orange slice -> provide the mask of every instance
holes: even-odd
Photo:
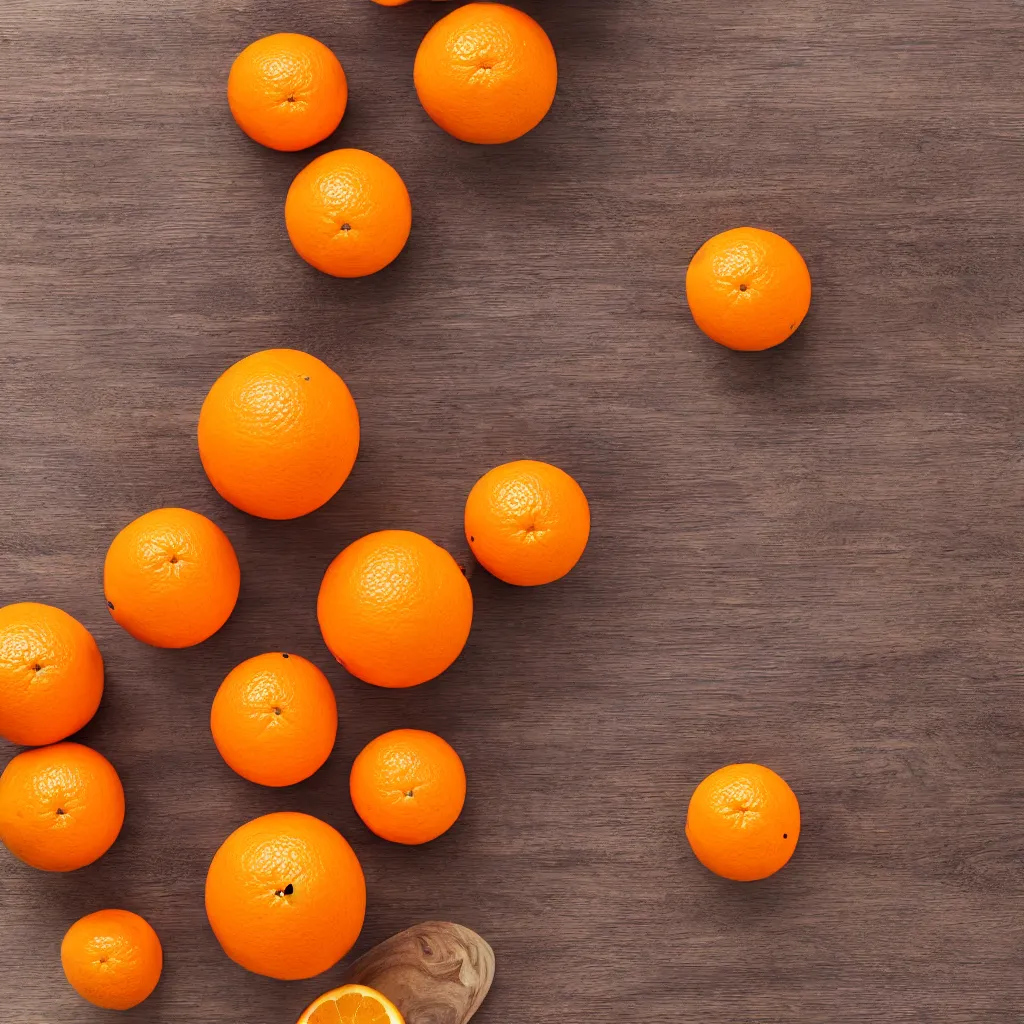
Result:
[[[366,986],[351,984],[330,991],[316,999],[304,1012],[297,1024],[404,1024],[404,1020],[398,1009],[382,994]]]

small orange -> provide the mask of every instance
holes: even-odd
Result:
[[[350,774],[350,794],[357,813],[371,831],[385,840],[408,845],[417,845],[431,841],[450,829],[461,813],[466,795],[466,776],[460,756],[445,740],[433,733],[414,729],[400,729],[383,734],[369,743],[356,758]]]
[[[297,1024],[405,1024],[402,1014],[392,1002],[379,992],[366,986],[351,984],[330,991],[316,999],[302,1014]]]
[[[223,681],[214,699],[211,714],[211,731],[220,754],[232,769],[247,780],[266,786],[289,786],[308,778],[322,766],[332,751],[337,733],[338,713],[334,693],[325,675],[314,664],[299,656],[286,653],[269,653],[251,658],[234,668]]]
[[[254,353],[233,364],[215,381],[202,406],[198,427],[198,443],[201,460],[213,486],[226,500],[247,513],[269,519],[291,519],[314,511],[332,498],[350,474],[359,448],[359,416],[353,399],[343,379],[317,357],[292,349],[273,349]]]
[[[227,95],[233,117],[243,131],[257,142],[276,150],[296,151],[315,145],[336,130],[346,109],[348,92],[346,76],[338,59],[324,44],[308,36],[292,33],[278,33],[259,39],[245,48],[234,61],[228,78]]]
[[[409,531],[389,530],[367,535],[346,547],[329,566],[319,590],[317,614],[324,640],[336,659],[353,675],[366,682],[385,687],[410,687],[440,676],[456,659],[468,639],[472,618],[472,594],[466,578],[450,554],[425,537]]]
[[[773,875],[788,862],[794,852],[800,831],[800,810],[796,796],[786,782],[773,771],[760,765],[747,763],[730,765],[715,771],[699,784],[690,799],[685,828],[686,836],[698,860],[711,871],[723,877],[738,881],[754,881]]]
[[[472,488],[465,507],[465,535],[476,558],[491,573],[507,583],[523,586],[533,586],[549,583],[562,577],[574,567],[582,555],[589,538],[590,514],[588,502],[578,483],[561,469],[540,461],[522,460],[499,466],[485,474]]]
[[[555,96],[558,73],[555,51],[545,31],[532,17],[514,8],[498,3],[469,3],[449,13],[429,30],[419,46],[414,65],[414,81],[419,99],[430,118],[452,136],[469,143],[495,144],[513,141],[536,127],[549,111]]]
[[[118,774],[108,760],[93,749],[75,743],[66,742],[25,751],[11,759],[0,778],[0,841],[19,859],[37,869],[58,872],[77,870],[95,861],[107,851],[119,835],[125,815],[124,793]]]
[[[112,617],[134,637],[155,647],[184,648],[206,640],[224,625],[234,609],[240,586],[240,570],[233,546],[220,528],[201,514],[178,508],[162,508],[143,515],[121,530],[108,549],[104,567],[104,591]]]
[[[60,609],[44,604],[27,602],[0,607],[0,736],[19,745],[41,745],[54,743],[76,732],[92,719],[100,703],[104,682],[104,661],[92,635],[80,622]]]
[[[785,239],[769,231],[748,226],[722,232],[704,243],[691,260],[686,274],[686,296],[696,325],[714,341],[732,349],[748,351],[763,350],[782,343],[794,333],[808,312],[811,296],[811,280],[806,264],[797,249]]]
[[[315,817],[295,812],[277,812],[252,820],[231,834],[215,854],[206,879],[206,910],[212,929],[227,955],[247,970],[282,980],[307,979],[334,966],[351,948],[361,931],[365,912],[366,890],[362,869],[352,848],[335,829]]]
[[[66,933],[61,946],[61,961],[67,979],[78,994],[93,1005],[109,1010],[127,1010],[140,1004],[153,992],[160,978],[163,961],[162,947],[156,932],[144,918],[125,910],[105,909],[79,919]]]
[[[322,272],[338,277],[353,278],[373,274],[391,263],[402,251],[410,234],[412,217],[410,197],[402,178],[392,166],[377,156],[358,149],[342,149],[323,154],[298,173],[288,192],[285,205],[286,227],[293,246],[301,257]]]

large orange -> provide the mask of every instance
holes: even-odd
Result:
[[[206,911],[215,935],[229,957],[248,970],[285,981],[311,977],[333,967],[355,943],[363,924],[366,900],[364,876],[357,857],[345,839],[331,825],[305,814],[282,811],[252,820],[230,835],[215,854],[206,879]]]
[[[404,248],[411,230],[412,216],[409,194],[401,177],[392,166],[377,156],[358,149],[342,149],[327,153],[314,160],[296,176],[288,192],[285,205],[285,218],[288,234],[298,254],[315,268],[333,276],[351,278],[373,274],[391,263]]]
[[[505,143],[520,137],[540,123],[552,105],[557,85],[557,61],[551,42],[541,26],[527,14],[506,5],[491,3],[469,3],[451,12],[432,27],[421,42],[414,64],[414,84],[425,111],[441,128],[462,141],[484,144]]]
[[[804,259],[791,243],[773,232],[751,227],[742,227],[723,232],[705,242],[690,261],[686,277],[686,294],[691,312],[698,327],[713,340],[729,348],[750,351],[767,349],[783,342],[793,334],[808,312],[811,296],[811,279]]]
[[[729,765],[714,772],[702,781],[691,796],[686,819],[685,832],[695,855],[703,865],[722,877],[738,881],[753,881],[767,877],[782,868],[791,859],[800,833],[800,810],[796,796],[786,782],[772,770],[760,765],[747,763]]]
[[[162,648],[181,648],[201,643],[222,627],[233,611],[240,588],[240,570],[233,546],[220,528],[201,514],[178,508],[163,508],[144,514],[121,530],[108,549],[104,566],[104,592],[112,617],[133,636],[146,643]]]
[[[245,48],[234,61],[228,79],[227,94],[232,115],[244,132],[257,142],[276,150],[295,151],[310,147],[323,140],[337,128],[345,111],[348,95],[346,76],[338,59],[324,44],[308,36],[292,33],[279,33],[259,39]]]
[[[508,583],[523,586],[541,585],[559,579],[571,570],[582,556],[589,537],[590,515],[588,502],[578,483],[561,469],[540,461],[522,460],[499,466],[485,474],[472,488],[466,504],[464,522],[467,539],[476,558],[489,572]]]
[[[94,638],[80,622],[60,609],[48,605],[28,602],[9,605],[0,609],[0,736],[19,745],[40,745],[54,743],[81,729],[95,714],[103,694],[104,672],[103,660]]]
[[[350,792],[354,807],[362,820],[377,836],[397,843],[416,845],[433,840],[448,830],[461,814],[466,794],[466,776],[460,756],[445,740],[433,733],[414,729],[398,729],[379,736],[368,744],[355,759],[350,776]]]
[[[358,451],[360,432],[357,408],[343,379],[317,357],[293,349],[273,349],[254,353],[233,364],[214,383],[203,404],[198,425],[198,445],[202,463],[214,487],[228,501],[249,514],[271,519],[291,519],[311,512],[331,499],[350,474]]]
[[[392,1002],[379,992],[366,986],[351,984],[330,991],[317,998],[300,1016],[298,1024],[405,1024],[402,1014]]]
[[[87,1001],[101,1008],[113,1010],[127,1010],[143,1002],[154,990],[160,978],[163,961],[162,947],[156,932],[145,919],[136,914],[121,909],[105,909],[79,919],[66,933],[61,946],[61,960],[66,977],[74,989]]]
[[[118,774],[108,760],[93,749],[74,743],[67,742],[22,752],[10,761],[0,777],[0,841],[17,857],[32,867],[46,871],[65,872],[81,868],[100,858],[115,841],[123,824],[125,809],[124,793]]]
[[[472,619],[472,593],[464,575],[450,554],[428,539],[410,531],[390,530],[369,534],[347,546],[331,563],[321,584],[317,607],[318,620],[327,646],[348,672],[369,683],[386,687],[408,687],[428,681],[444,672],[459,656],[468,638]]]
[[[325,675],[314,664],[297,655],[285,653],[268,653],[251,658],[234,668],[223,681],[214,699],[211,714],[211,731],[219,751],[228,765],[241,776],[255,783],[270,786],[288,786],[306,779],[319,769],[331,753],[336,738],[338,715],[334,693]]]

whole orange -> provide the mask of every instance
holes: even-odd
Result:
[[[359,448],[359,416],[353,399],[343,379],[317,357],[292,349],[272,349],[251,354],[232,365],[215,381],[202,406],[198,427],[198,446],[203,466],[214,487],[226,500],[247,513],[269,519],[290,519],[310,513],[331,499],[350,474]]]
[[[266,786],[289,786],[308,778],[322,766],[332,751],[337,733],[338,713],[334,693],[325,675],[314,664],[299,656],[286,653],[267,653],[242,662],[227,675],[216,694],[211,711],[211,731],[219,752],[229,766],[247,780]]]
[[[162,971],[163,957],[161,943],[155,931],[145,919],[128,911],[117,909],[105,909],[79,919],[66,933],[61,946],[61,960],[65,975],[76,992],[93,1005],[109,1010],[127,1010],[143,1002],[155,989]]]
[[[234,61],[228,78],[227,95],[232,114],[241,129],[254,140],[275,150],[296,151],[312,146],[326,138],[338,127],[347,106],[348,90],[346,77],[338,58],[324,44],[308,36],[292,33],[278,33],[259,39],[245,48]]]
[[[351,278],[373,274],[391,263],[400,253],[408,240],[412,221],[411,202],[403,180],[392,166],[377,156],[358,149],[341,149],[321,155],[298,173],[288,192],[285,205],[286,227],[294,248],[303,259],[322,272],[338,277]]]
[[[794,852],[800,831],[800,810],[796,796],[786,782],[773,771],[759,764],[731,764],[711,774],[698,785],[689,802],[685,831],[693,852],[703,865],[720,876],[737,881],[754,881],[773,875],[788,862]]]
[[[104,591],[112,617],[135,638],[154,646],[166,648],[188,647],[206,640],[224,625],[234,609],[240,586],[240,570],[234,550],[226,535],[209,519],[192,511],[178,508],[162,508],[143,515],[121,530],[108,549],[104,566]]]
[[[483,144],[496,144],[512,141],[533,129],[546,116],[555,96],[558,73],[556,55],[547,34],[532,17],[514,8],[497,3],[469,3],[451,12],[432,27],[421,42],[414,64],[414,84],[425,111],[441,128],[462,141]]]
[[[77,870],[95,861],[107,851],[119,835],[125,815],[124,793],[118,774],[108,760],[93,749],[75,743],[65,742],[22,752],[9,762],[0,778],[0,841],[18,858],[36,869],[59,872]]]
[[[94,717],[102,696],[104,681],[103,659],[92,635],[80,622],[60,609],[44,604],[27,602],[0,607],[0,736],[14,743],[28,746],[54,743],[78,731]]]
[[[468,639],[472,618],[472,594],[466,578],[450,554],[425,537],[409,531],[389,530],[367,535],[346,547],[329,566],[319,590],[317,613],[322,634],[329,649],[348,672],[366,682],[385,687],[407,687],[423,683],[441,674],[456,660]]]
[[[588,502],[578,483],[561,469],[540,461],[520,460],[499,466],[485,474],[472,488],[466,504],[464,521],[467,540],[476,558],[491,573],[507,583],[523,586],[533,586],[553,582],[568,573],[581,557],[589,539],[590,515]]]
[[[811,280],[806,264],[797,249],[783,237],[766,230],[749,227],[742,227],[720,233],[704,243],[691,260],[686,274],[686,296],[696,325],[713,340],[729,348],[748,351],[763,350],[782,343],[798,328],[808,312],[811,296]]]
[[[444,739],[430,732],[412,729],[399,729],[380,736],[369,743],[356,758],[350,774],[350,792],[355,809],[368,828],[381,838],[406,845],[422,844],[437,838],[453,825],[462,811],[466,794],[466,776],[460,756]]]
[[[215,854],[206,879],[206,912],[215,935],[230,959],[252,972],[287,981],[308,978],[329,969],[349,951],[362,929],[366,900],[365,880],[359,861],[348,843],[333,827],[310,815],[281,811],[252,820],[231,834]]]

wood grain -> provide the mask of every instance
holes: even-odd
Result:
[[[109,756],[124,778],[129,812],[121,840],[95,867],[57,878],[26,870],[0,850],[0,1016],[5,1024],[92,1024],[109,1018],[79,1001],[60,975],[58,942],[73,919],[105,905],[140,911],[158,928],[167,954],[163,982],[126,1024],[288,1024],[346,969],[295,985],[253,977],[226,960],[205,923],[202,885],[212,853],[232,828],[261,813],[292,808],[325,817],[353,843],[368,875],[369,915],[355,955],[418,920],[457,920],[489,938],[501,969],[478,1023],[790,1024],[1020,1021],[1023,1010],[1024,781],[1021,646],[1024,205],[1021,201],[1024,19],[1018,0],[738,0],[521,0],[551,34],[562,69],[556,106],[536,132],[505,148],[466,147],[443,135],[418,108],[410,75],[417,41],[445,6],[384,7],[362,0],[4,0],[0,13],[0,601],[43,600],[62,606],[93,630],[107,661],[107,695],[81,738]],[[348,541],[383,526],[417,529],[460,552],[462,501],[483,470],[519,456],[551,460],[580,479],[594,511],[592,542],[578,569],[554,586],[521,592],[474,572],[475,625],[463,658],[439,680],[407,692],[380,691],[345,676],[320,641],[313,606],[322,570]],[[312,154],[275,154],[248,142],[231,123],[222,92],[231,58],[250,39],[281,29],[309,32],[336,49],[350,78],[351,105],[330,146],[362,146],[395,163],[413,194],[414,232],[402,258],[376,277],[347,283],[319,275],[294,256],[281,223],[286,186]],[[353,389],[365,434],[355,473],[328,507],[295,523],[258,522],[226,506],[206,483],[195,449],[195,423],[206,388],[233,359],[274,344],[302,347],[331,363]],[[237,545],[244,580],[236,615],[212,641],[183,653],[142,647],[111,623],[100,590],[102,555],[118,529],[143,511],[171,503],[212,515]],[[294,649],[327,670],[338,695],[342,723],[335,755],[310,782],[281,793],[244,783],[221,763],[207,729],[213,692],[232,665],[268,649]],[[779,230],[803,251],[815,281],[811,314],[793,340],[762,357],[740,357],[708,343],[691,324],[681,295],[687,259],[711,233],[746,222]],[[746,886],[721,883],[693,861],[681,831],[688,794],[709,770],[744,759],[777,769],[801,797],[805,827],[794,859],[774,880]],[[362,828],[347,798],[348,765],[369,738],[400,725],[437,730],[461,752],[471,784],[465,813],[453,831],[423,849],[387,845]]]
[[[451,922],[425,922],[407,929],[372,948],[351,965],[345,976],[345,983],[366,985],[384,994],[397,1006],[407,1024],[466,1024],[481,1006],[491,987],[495,973],[495,960],[492,948],[484,939],[472,930]]]

